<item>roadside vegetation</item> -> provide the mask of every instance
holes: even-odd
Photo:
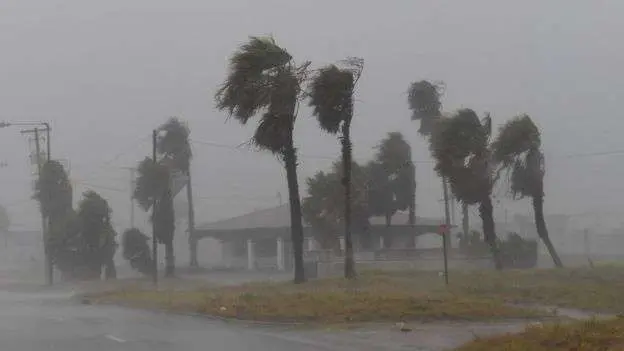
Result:
[[[605,266],[592,269],[511,270],[503,272],[451,272],[451,285],[447,289],[437,272],[408,271],[388,272],[363,272],[356,281],[335,278],[315,280],[299,285],[284,283],[256,283],[230,287],[154,291],[150,289],[130,288],[88,296],[91,301],[97,303],[117,303],[130,306],[162,309],[181,312],[192,312],[229,318],[275,322],[330,323],[391,321],[486,320],[547,317],[556,312],[556,307],[578,308],[593,311],[624,312],[624,301],[619,297],[624,287],[624,268]],[[531,308],[538,306],[553,306],[551,310]]]
[[[391,321],[478,320],[522,318],[533,318],[545,315],[529,309],[507,305],[500,299],[483,298],[474,294],[466,295],[444,290],[436,274],[422,274],[420,282],[407,275],[391,275],[379,273],[364,273],[355,281],[336,278],[317,280],[298,285],[286,283],[254,283],[237,286],[183,290],[160,290],[129,288],[88,296],[89,300],[96,303],[117,303],[129,306],[148,308],[156,308],[179,312],[191,312],[236,319],[276,322],[326,323]]]
[[[536,351],[564,351],[572,350],[595,351],[623,350],[624,346],[624,318],[617,318],[610,320],[600,321],[595,319],[569,324],[532,325],[523,332],[518,334],[510,334],[489,338],[479,338],[457,349],[457,351],[523,351],[527,350]]]

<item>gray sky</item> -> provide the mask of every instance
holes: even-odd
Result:
[[[549,213],[570,213],[616,211],[611,220],[620,223],[624,170],[619,164],[624,154],[565,158],[577,154],[624,150],[619,102],[624,100],[623,78],[624,42],[617,36],[624,31],[624,1],[441,1],[396,0],[388,2],[371,1],[199,0],[111,0],[107,1],[5,0],[0,3],[0,117],[7,120],[49,120],[53,126],[53,155],[71,160],[71,173],[77,199],[90,185],[112,203],[115,222],[122,228],[128,224],[128,173],[118,167],[131,166],[150,152],[149,131],[174,114],[188,121],[195,141],[194,175],[199,223],[278,204],[277,192],[288,199],[281,165],[271,155],[212,146],[204,142],[235,146],[248,140],[254,125],[242,127],[214,109],[213,94],[225,76],[228,56],[250,35],[271,34],[300,61],[311,60],[316,67],[349,56],[363,56],[366,65],[360,88],[353,131],[357,161],[367,161],[375,144],[389,131],[403,131],[413,147],[417,168],[417,202],[419,215],[434,216],[440,212],[440,185],[433,173],[426,144],[416,133],[418,125],[410,121],[405,92],[409,82],[422,79],[441,80],[448,86],[443,105],[448,112],[464,106],[491,112],[497,124],[518,113],[529,113],[542,128],[548,166],[545,210]],[[26,139],[15,128],[1,129],[0,159],[9,163],[1,169],[2,198],[17,225],[37,226],[37,208],[31,196]],[[327,168],[340,151],[336,139],[322,134],[306,108],[301,110],[296,129],[296,141],[302,154],[300,172],[301,193],[305,194],[305,178],[320,168]],[[501,219],[503,207],[524,213],[529,209],[526,202],[512,204],[504,201],[495,214]]]

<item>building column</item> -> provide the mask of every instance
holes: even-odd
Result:
[[[314,250],[315,248],[315,241],[313,237],[308,237],[307,240],[307,251],[310,252]]]
[[[250,270],[255,270],[256,267],[254,245],[252,239],[247,239],[247,269]]]
[[[283,238],[279,237],[276,239],[277,247],[277,256],[276,254],[277,260],[277,268],[280,272],[285,270],[284,249],[284,242]]]

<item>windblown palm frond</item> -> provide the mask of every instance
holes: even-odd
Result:
[[[433,130],[434,122],[437,119],[441,116],[441,110],[442,106],[441,101],[442,84],[435,84],[425,80],[422,81],[414,82],[408,87],[408,105],[412,113],[412,120],[420,120],[421,124],[419,130],[420,133],[424,135],[430,135]]]
[[[524,114],[513,118],[507,122],[500,128],[498,136],[493,144],[493,156],[495,161],[506,166],[510,165],[518,155],[525,153],[534,148],[540,148],[541,144],[541,136],[539,130],[528,115]]]
[[[157,143],[157,149],[158,153],[169,159],[174,167],[185,172],[189,171],[192,152],[189,139],[190,131],[187,125],[179,119],[175,117],[172,117],[158,129],[165,132],[160,134]]]
[[[63,216],[72,209],[73,191],[66,171],[61,163],[54,160],[52,160],[45,163],[41,169],[41,173],[36,183],[34,197],[39,203],[44,216]]]
[[[270,94],[268,110],[262,117],[255,132],[253,139],[253,143],[259,147],[270,151],[274,153],[282,153],[292,140],[292,134],[294,126],[298,96],[300,87],[298,78],[295,73],[289,66],[278,70],[273,78],[273,88]]]
[[[349,121],[353,115],[353,98],[355,86],[361,75],[364,62],[362,58],[351,57],[339,62],[345,67],[339,67],[335,65],[330,65],[320,69],[318,73],[311,83],[309,95],[310,99],[309,105],[313,107],[313,113],[317,118],[322,129],[333,134],[337,133],[341,123]]]
[[[490,152],[488,146],[489,133],[486,119],[483,123],[472,109],[461,109],[453,117],[440,119],[431,137],[430,144],[431,151],[436,162],[435,169],[443,177],[448,178],[454,195],[461,201],[470,204],[479,202],[483,195],[491,193],[492,175],[489,162]]]
[[[249,42],[243,45],[234,54],[230,61],[229,75],[218,91],[215,97],[217,104],[217,108],[227,111],[241,122],[245,123],[260,110],[270,104],[271,91],[274,86],[271,78],[274,70],[283,67],[292,60],[291,55],[285,50],[277,45],[272,38],[251,37]]]
[[[531,148],[531,149],[515,160],[513,166],[510,170],[510,189],[513,197],[517,199],[527,196],[539,196],[543,195],[543,179],[545,171],[544,168],[544,158],[542,152],[536,148]]]
[[[543,178],[545,173],[544,164],[544,156],[540,149],[541,143],[540,131],[528,115],[520,115],[508,121],[500,128],[498,137],[493,143],[493,158],[499,165],[499,172],[507,171],[511,185],[510,189],[514,198],[521,198],[525,196],[543,196]]]
[[[317,117],[320,127],[327,132],[333,134],[337,133],[342,122],[346,121],[351,119],[353,114],[353,96],[355,83],[361,72],[363,61],[358,61],[351,64],[346,68],[342,69],[334,65],[330,65],[321,69],[315,78],[311,81],[309,94],[310,100],[309,104],[313,109],[313,114]]]
[[[161,164],[154,164],[151,158],[147,157],[139,163],[137,171],[137,176],[135,189],[132,197],[137,200],[138,204],[146,211],[152,206],[154,200],[159,200],[163,195],[165,191],[169,186],[169,171],[167,167]]]

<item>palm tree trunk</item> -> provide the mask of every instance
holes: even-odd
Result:
[[[173,240],[170,240],[165,243],[165,259],[166,265],[165,272],[165,276],[170,277],[174,275],[175,269],[174,247]]]
[[[389,248],[391,248],[393,244],[392,242],[392,238],[391,234],[387,233],[383,235],[383,241],[384,247],[382,247],[382,249]],[[391,226],[393,213],[388,212],[385,215],[386,228],[388,228]]]
[[[503,266],[497,241],[495,230],[495,226],[493,216],[493,207],[491,199],[488,195],[481,203],[479,208],[483,226],[484,239],[489,246],[494,262],[495,266],[497,270],[502,270]]]
[[[545,221],[543,210],[543,196],[533,196],[532,201],[534,211],[534,215],[537,233],[546,246],[552,259],[554,263],[557,268],[562,268],[563,266],[562,262],[555,249],[550,239]]]
[[[107,261],[105,265],[105,278],[106,280],[111,279],[116,279],[117,275],[116,274],[116,268],[114,262],[114,261],[111,256]]]
[[[303,231],[301,205],[297,174],[297,161],[296,152],[291,137],[290,142],[284,153],[284,158],[288,189],[289,193],[289,198],[291,226],[291,238],[293,247],[294,269],[294,281],[296,284],[305,282],[306,279],[303,264]]]
[[[188,215],[188,234],[189,236],[188,241],[189,245],[190,267],[198,267],[197,251],[197,247],[198,241],[195,235],[195,225],[194,208],[191,175],[190,168],[187,172],[188,182],[186,187],[187,193]]]
[[[415,195],[416,188],[415,171],[415,167],[412,163],[410,166],[411,168],[412,182],[412,186],[410,196],[409,217],[409,225],[413,227],[415,224],[415,217],[416,197],[416,193]]]
[[[345,216],[344,220],[345,226],[345,272],[345,278],[352,279],[356,277],[353,249],[351,226],[351,183],[352,149],[350,137],[350,120],[346,120],[342,126],[342,134],[341,141],[342,145],[343,177],[343,181],[345,200]]]
[[[470,228],[469,223],[469,217],[468,206],[466,203],[462,203],[462,224],[463,238],[461,239],[465,240],[468,236]]]

